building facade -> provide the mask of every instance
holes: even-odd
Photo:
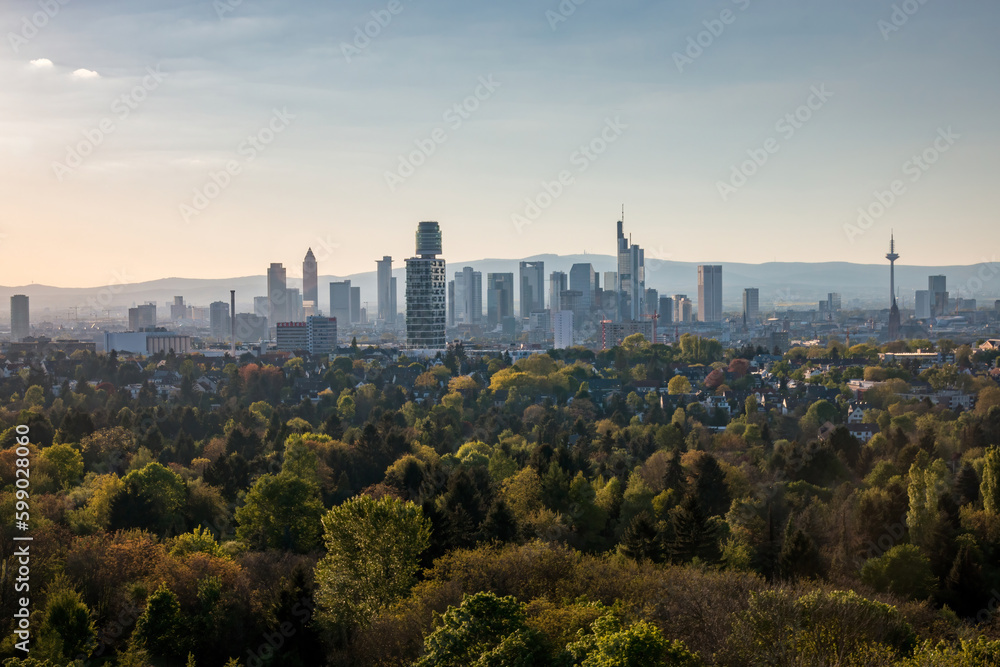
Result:
[[[532,312],[545,310],[544,285],[544,261],[522,261],[519,265],[520,299],[519,303],[521,319],[527,319]]]
[[[406,322],[408,347],[419,349],[444,349],[446,341],[446,321],[447,317],[445,260],[437,258],[442,252],[442,237],[439,224],[435,222],[420,222],[416,234],[416,256],[406,260]]]
[[[698,269],[698,316],[700,322],[718,322],[722,320],[722,265],[700,265]]]
[[[12,295],[10,299],[11,325],[11,342],[19,342],[30,335],[30,322],[29,297],[25,295]]]

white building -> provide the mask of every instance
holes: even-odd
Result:
[[[574,342],[573,337],[573,312],[569,310],[563,310],[552,314],[554,337],[554,349],[565,349],[573,346]]]

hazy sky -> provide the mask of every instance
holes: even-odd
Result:
[[[554,253],[611,253],[622,202],[628,230],[649,256],[684,261],[881,261],[894,227],[902,264],[969,264],[995,258],[998,243],[996,167],[1000,97],[1000,6],[993,0],[725,0],[685,3],[594,0],[434,1],[428,0],[311,1],[7,0],[0,5],[0,284],[84,286],[167,277],[220,277],[260,274],[275,260],[298,276],[305,249],[312,245],[324,275],[374,270],[374,260],[388,253],[400,261],[413,254],[416,222],[439,220],[448,261]],[[859,206],[877,212],[885,213],[857,226]]]

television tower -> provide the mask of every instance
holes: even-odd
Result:
[[[900,326],[900,315],[896,299],[894,283],[894,263],[899,257],[894,248],[894,234],[891,233],[890,250],[886,257],[890,262],[890,278],[891,304],[889,316],[888,337],[890,341],[894,341],[898,339]]]

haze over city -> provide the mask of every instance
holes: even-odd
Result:
[[[443,256],[452,264],[487,257],[515,259],[540,254],[612,253],[612,226],[624,201],[628,230],[651,258],[696,262],[838,261],[879,263],[891,228],[905,243],[901,265],[969,265],[992,260],[1000,234],[993,218],[992,156],[998,148],[995,34],[1000,26],[1000,8],[988,2],[762,2],[742,0],[692,4],[569,2],[487,4],[266,2],[53,2],[51,6],[19,0],[0,7],[6,42],[0,61],[2,215],[0,284],[78,287],[113,283],[116,270],[137,281],[168,277],[213,278],[258,275],[272,261],[285,260],[293,277],[305,246],[321,252],[323,271],[342,276],[369,270],[380,255],[409,256],[417,220],[439,220],[445,233]],[[19,249],[45,247],[44,261]],[[859,225],[859,208],[873,215]]]

